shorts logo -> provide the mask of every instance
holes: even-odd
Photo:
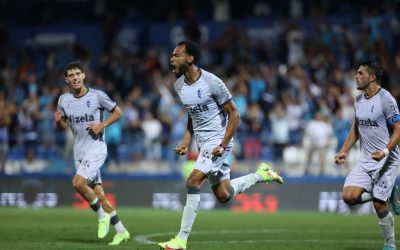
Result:
[[[207,150],[205,150],[201,152],[201,156],[205,158],[210,159],[212,158],[211,151]]]

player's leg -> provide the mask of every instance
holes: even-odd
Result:
[[[343,200],[346,204],[351,205],[362,204],[367,202],[372,201],[372,195],[370,192],[366,192],[364,188],[356,186],[346,186],[343,188],[342,197],[343,195]]]
[[[121,242],[126,241],[130,239],[130,235],[126,228],[124,226],[122,222],[118,217],[116,209],[114,208],[106,197],[102,186],[100,182],[94,186],[94,191],[102,206],[105,212],[109,214],[110,218],[110,222],[116,231],[116,235],[114,236],[113,241],[108,245],[119,245]]]
[[[364,168],[359,161],[352,169],[346,178],[344,185],[343,192],[342,191],[343,201],[347,204],[352,205],[361,204],[372,201],[372,183],[371,178],[369,174],[365,172]]]
[[[224,178],[223,170],[227,165],[223,164],[221,168],[222,170],[219,175],[218,180],[212,180],[214,179],[213,175],[208,177],[210,184],[215,195],[219,202],[223,203],[227,202],[237,195],[245,191],[255,185],[256,183],[263,182],[269,183],[270,182],[275,181],[279,183],[283,183],[282,178],[269,168],[269,167],[266,163],[262,163],[257,171],[258,172],[253,173],[230,180],[229,177],[229,172]]]
[[[162,249],[186,249],[187,243],[188,238],[197,215],[200,203],[200,189],[206,179],[207,175],[198,169],[194,169],[190,174],[188,178],[186,183],[188,191],[187,196],[186,203],[183,212],[181,222],[181,227],[179,232],[177,236],[166,242],[162,242],[158,244]]]
[[[90,206],[97,214],[99,219],[98,226],[98,238],[104,238],[108,234],[109,230],[110,218],[109,214],[104,211],[101,203],[93,189],[96,183],[101,183],[100,168],[105,161],[106,157],[105,153],[100,155],[88,156],[84,159],[75,161],[77,172],[73,180],[73,185],[74,187],[90,205]]]
[[[390,196],[396,180],[397,174],[397,162],[390,164],[388,160],[384,166],[380,169],[376,170],[377,173],[373,176],[379,176],[374,180],[373,193],[373,204],[379,219],[379,223],[385,242],[383,250],[396,249],[395,244],[395,240],[394,219],[389,209],[388,202]]]
[[[373,201],[374,207],[376,211],[377,215],[379,219],[379,224],[385,241],[384,250],[395,249],[395,237],[394,224],[394,220],[393,216],[389,210],[388,205],[389,204],[385,201],[379,200],[374,198]]]
[[[392,205],[393,210],[396,215],[400,215],[400,189],[398,185],[396,184],[395,184],[392,190],[392,192],[389,200]]]
[[[95,211],[98,217],[99,223],[98,236],[99,238],[103,238],[107,235],[108,231],[110,216],[104,211],[100,201],[96,195],[94,191],[88,184],[86,178],[83,177],[78,174],[76,174],[73,179],[73,186],[76,191],[88,202],[93,211]]]

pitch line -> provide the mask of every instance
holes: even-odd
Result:
[[[214,241],[191,241],[191,243],[202,244],[224,243],[229,244],[234,244],[243,243],[247,244],[258,243],[286,243],[290,242],[297,243],[295,242],[317,243],[330,244],[339,242],[354,243],[373,243],[382,242],[382,240],[359,240],[355,239],[347,240],[317,239],[306,239],[302,240],[288,239],[267,239],[263,240],[236,240]],[[208,231],[194,231],[190,234],[195,235],[224,234],[239,233],[243,233],[247,234],[252,233],[282,233],[295,232],[299,230],[275,229],[269,229],[255,230],[249,229],[251,230],[230,230]],[[164,236],[172,236],[176,234],[176,232],[165,232],[163,233],[155,233],[151,234],[137,235],[133,237],[134,241],[143,244],[157,244],[158,242],[152,240],[149,238]],[[321,233],[321,230],[305,229],[307,230],[302,229],[301,231],[311,233],[315,232]],[[332,230],[325,230],[331,232],[343,232],[343,230],[336,229]],[[400,240],[395,241],[400,243]]]

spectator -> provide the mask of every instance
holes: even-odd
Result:
[[[285,148],[289,143],[289,120],[286,115],[284,106],[281,102],[277,102],[271,113],[269,117],[271,124],[271,142],[273,146],[274,158],[275,166],[277,171],[281,173],[284,172],[283,157],[283,152]]]
[[[304,146],[306,150],[305,174],[308,175],[311,173],[312,159],[314,153],[317,153],[319,166],[319,174],[322,175],[326,173],[325,159],[333,136],[333,130],[331,125],[327,122],[327,118],[322,115],[319,111],[317,111],[313,120],[308,123],[305,130],[304,141]]]
[[[9,127],[11,124],[11,118],[6,107],[4,92],[0,92],[0,174],[4,172],[6,164],[9,147]]]

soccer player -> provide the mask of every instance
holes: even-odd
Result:
[[[181,41],[175,48],[170,60],[173,71],[177,78],[174,87],[180,101],[188,111],[188,119],[186,132],[181,143],[174,149],[178,154],[183,155],[187,153],[190,142],[194,133],[199,151],[195,166],[186,181],[187,191],[187,197],[181,221],[181,227],[179,233],[169,241],[157,244],[163,249],[186,249],[188,237],[190,233],[199,208],[200,198],[200,190],[206,178],[218,201],[224,203],[229,201],[236,195],[243,192],[257,183],[262,182],[268,183],[274,181],[282,184],[284,180],[265,163],[261,163],[256,172],[230,181],[230,165],[228,160],[233,148],[233,136],[239,124],[240,119],[238,111],[230,93],[223,82],[217,76],[198,67],[197,64],[200,58],[200,50],[197,44],[191,41]]]
[[[367,61],[360,64],[357,71],[356,76],[357,89],[363,91],[356,99],[354,103],[355,115],[355,119],[345,143],[335,157],[336,164],[343,164],[346,160],[347,154],[356,141],[360,140],[361,151],[360,158],[355,167],[352,168],[345,181],[343,191],[343,199],[347,204],[352,205],[368,202],[372,200],[374,207],[379,218],[379,224],[385,240],[384,250],[396,249],[395,242],[394,219],[388,207],[388,200],[391,194],[395,184],[400,151],[397,145],[400,141],[400,116],[398,107],[395,100],[391,94],[380,86],[380,81],[382,77],[382,69],[378,62],[372,61]]]
[[[98,232],[98,238],[103,238],[108,234],[110,222],[117,232],[112,241],[109,245],[118,245],[123,241],[127,241],[131,236],[118,217],[117,213],[105,196],[100,173],[100,168],[106,160],[107,150],[104,132],[105,128],[119,119],[122,115],[121,109],[102,91],[86,87],[84,83],[85,78],[85,74],[80,63],[76,62],[72,62],[65,67],[64,74],[66,83],[69,85],[71,92],[61,95],[58,101],[58,106],[57,111],[54,116],[58,129],[62,131],[66,129],[69,125],[73,132],[75,138],[74,153],[76,172],[72,182],[74,189],[89,203],[91,208],[97,213],[99,219]],[[103,120],[104,110],[109,111],[111,115],[105,120]]]

